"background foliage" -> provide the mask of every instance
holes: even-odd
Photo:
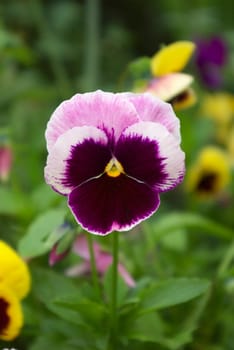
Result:
[[[99,88],[112,91],[131,89],[132,78],[129,74],[129,63],[141,56],[152,56],[162,45],[178,40],[194,40],[199,37],[208,38],[213,35],[221,35],[228,45],[228,61],[223,70],[224,82],[223,91],[234,94],[234,49],[233,2],[226,0],[179,1],[169,0],[130,0],[126,1],[100,0],[99,12],[92,14],[87,1],[55,0],[11,0],[1,1],[0,8],[0,139],[11,145],[14,159],[9,181],[0,185],[0,238],[25,252],[28,248],[36,257],[29,262],[34,281],[32,293],[25,303],[26,323],[21,336],[11,345],[18,349],[40,350],[52,347],[58,349],[106,349],[105,316],[106,310],[87,299],[79,315],[74,315],[72,299],[66,300],[63,294],[77,296],[77,285],[88,298],[92,293],[87,281],[73,281],[63,276],[64,269],[78,258],[71,255],[52,269],[48,267],[48,250],[44,247],[45,238],[57,227],[65,214],[66,201],[44,184],[43,170],[46,160],[44,133],[50,114],[60,102],[76,93]],[[126,316],[122,331],[122,349],[155,349],[155,342],[158,349],[215,350],[234,350],[233,330],[234,294],[233,233],[233,200],[234,186],[232,180],[221,200],[200,201],[194,194],[188,194],[183,183],[175,192],[162,195],[162,205],[154,217],[132,232],[121,234],[121,257],[139,284],[139,289],[129,294],[123,285],[121,308],[124,316],[135,307],[134,299],[140,298],[141,285],[147,284],[147,275],[156,283],[160,279],[166,279],[186,277],[192,279],[168,283],[177,290],[192,282],[196,294],[196,278],[203,278],[212,282],[211,290],[195,300],[178,306],[165,302],[163,310],[142,316],[142,320],[130,327],[132,320]],[[200,105],[206,90],[199,77],[193,60],[188,69],[194,74],[196,81],[195,86],[198,96],[198,103],[190,109],[177,113],[181,121],[182,138],[188,168],[200,150],[206,144],[214,143],[214,128],[211,122],[201,116]],[[160,310],[160,305],[149,291],[142,306]],[[97,344],[90,344],[88,335],[87,323],[97,331]],[[35,238],[35,247],[22,240],[32,232],[39,232]],[[98,23],[98,31],[92,33],[92,19]],[[104,285],[104,295],[108,295],[108,276]],[[98,240],[108,249],[109,241]],[[95,314],[89,314],[95,309]]]

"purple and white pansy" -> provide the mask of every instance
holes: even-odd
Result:
[[[56,191],[68,197],[68,205],[77,221],[84,229],[94,234],[105,235],[115,230],[120,231],[125,231],[130,229],[153,214],[158,209],[160,202],[159,193],[172,189],[181,182],[184,176],[184,153],[180,147],[180,125],[171,105],[156,98],[147,93],[142,94],[105,92],[99,91],[82,94],[77,94],[70,99],[61,103],[52,115],[47,125],[46,136],[48,155],[45,171],[46,182]]]

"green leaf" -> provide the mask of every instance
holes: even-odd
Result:
[[[35,286],[33,291],[37,297],[44,305],[44,306],[62,319],[77,325],[84,325],[83,319],[80,317],[79,313],[73,310],[68,310],[66,307],[54,304],[53,301],[62,297],[69,294],[74,295],[75,293],[78,297],[82,298],[81,294],[78,288],[71,279],[65,276],[60,275],[56,273],[52,270],[48,270],[40,268],[35,268],[37,269],[32,269],[32,273],[33,281],[32,285]]]
[[[92,347],[93,339],[93,334],[89,332],[83,327],[81,325],[77,326],[62,320],[57,319],[51,317],[43,320],[41,324],[41,328],[37,334],[38,336],[35,341],[30,348],[30,350],[55,349],[64,350],[76,350],[74,349],[84,350],[88,349],[97,350],[97,347]]]
[[[204,232],[217,237],[225,239],[233,239],[233,234],[232,230],[220,224],[219,224],[212,220],[205,218],[199,214],[191,213],[184,213],[176,212],[178,213],[173,213],[165,215],[160,219],[156,222],[152,223],[151,227],[154,234],[154,238],[158,241],[165,235],[181,229],[194,229],[198,231]]]
[[[149,313],[151,314],[147,314],[143,315],[134,322],[128,331],[127,337],[130,339],[133,339],[145,342],[146,341],[161,343],[163,337],[164,327],[163,323],[157,313]]]
[[[208,290],[210,283],[209,281],[203,279],[193,278],[172,278],[161,282],[155,283],[145,290],[141,295],[142,301],[141,310],[140,308],[139,314],[142,314],[165,308],[183,303],[193,299],[199,296]]]
[[[127,335],[128,339],[132,339],[137,340],[145,344],[147,342],[156,343],[161,345],[165,348],[172,350],[180,349],[185,344],[191,341],[191,335],[186,332],[182,331],[178,333],[174,336],[170,336],[166,334],[167,326],[161,319],[157,313],[151,313],[149,314],[144,314],[138,319],[133,322],[132,326],[129,330]]]
[[[46,305],[50,301],[68,294],[75,294],[76,292],[77,297],[81,295],[79,289],[76,285],[73,280],[68,277],[61,274],[56,273],[52,268],[50,269],[36,267],[31,269],[33,282],[32,284],[35,294],[39,299],[42,302]]]
[[[62,338],[57,334],[55,332],[55,334],[44,336],[39,336],[36,340],[32,346],[30,346],[29,350],[37,350],[48,349],[65,350],[63,349],[70,350],[75,350],[78,348],[74,345],[68,345],[68,344],[67,340]],[[86,347],[82,347],[81,350],[84,350],[85,348]]]
[[[150,58],[145,56],[146,57],[142,57],[138,58],[130,63],[128,67],[129,71],[135,78],[139,78],[141,76],[145,74],[150,74],[150,63],[151,59]]]
[[[140,317],[135,318],[132,322],[130,327],[127,330],[126,338],[131,339],[137,340],[141,342],[151,342],[159,344],[166,348],[170,350],[179,350],[185,345],[191,342],[193,337],[194,332],[198,326],[199,320],[210,297],[210,293],[206,293],[193,304],[193,308],[191,312],[185,317],[185,321],[180,322],[178,329],[173,327],[170,334],[168,332],[168,324],[163,321],[156,312],[146,313],[141,314]]]
[[[81,295],[74,294],[76,295],[68,295],[58,298],[57,298],[52,302],[55,304],[63,307],[69,310],[72,310],[78,312],[80,316],[85,320],[83,321],[94,323],[98,325],[102,325],[103,327],[103,322],[104,318],[108,312],[104,305],[101,304],[80,296]]]
[[[66,212],[66,209],[54,209],[46,212],[37,217],[32,223],[29,227],[25,235],[19,242],[19,251],[21,255],[25,258],[30,258],[42,255],[49,251],[61,236],[60,233],[62,234],[65,232],[59,232],[59,227],[63,224]],[[54,237],[51,239],[51,235]]]

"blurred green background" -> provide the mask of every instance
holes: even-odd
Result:
[[[104,90],[113,91],[127,90],[133,88],[127,73],[129,63],[142,56],[152,56],[163,45],[179,40],[193,40],[215,36],[219,36],[226,42],[228,50],[228,60],[222,72],[224,81],[221,91],[234,94],[234,41],[233,2],[229,0],[118,0],[76,0],[1,0],[0,5],[0,144],[10,145],[13,153],[13,164],[8,181],[0,184],[0,238],[6,240],[16,247],[18,241],[25,233],[30,223],[42,212],[65,203],[65,199],[52,191],[44,182],[44,169],[47,154],[44,133],[51,114],[60,102],[78,92],[83,92],[99,88]],[[160,243],[156,254],[155,242],[147,242],[144,254],[150,245],[157,257],[157,266],[152,266],[152,260],[146,261],[141,256],[142,249],[141,240],[136,241],[136,246],[128,248],[128,243],[123,243],[124,250],[136,277],[159,270],[162,275],[192,275],[213,278],[218,265],[230,242],[230,237],[211,237],[203,235],[205,225],[199,230],[199,223],[195,230],[195,234],[188,237],[185,229],[179,227],[175,240],[170,238]],[[200,329],[200,339],[187,349],[198,350],[233,350],[233,268],[225,283],[211,301],[210,309],[204,322],[209,326],[204,332]],[[164,215],[175,210],[188,211],[201,214],[228,228],[229,232],[233,229],[233,200],[234,186],[232,181],[221,201],[201,202],[186,193],[183,187],[162,196],[162,204],[152,223],[152,227]],[[198,102],[194,107],[177,113],[181,121],[182,138],[188,166],[192,163],[201,148],[210,143],[215,143],[212,133],[214,129],[209,120],[200,117],[200,104],[204,95],[209,91],[200,83],[193,58],[189,64],[188,71],[196,77],[194,87],[198,96]],[[226,232],[217,226],[214,232]],[[43,260],[42,265],[47,266],[47,260]],[[220,344],[216,348],[216,338]],[[193,226],[193,222],[189,223],[187,227]],[[219,311],[226,307],[224,313]],[[219,328],[221,333],[216,337]]]

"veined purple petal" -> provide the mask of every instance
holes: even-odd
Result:
[[[164,182],[168,175],[164,170],[164,160],[166,159],[160,157],[159,150],[159,146],[157,140],[153,140],[147,137],[147,138],[139,134],[130,133],[128,128],[119,140],[116,146],[115,152],[115,156],[122,165],[126,174],[131,177],[137,180],[145,183],[150,186],[154,186]]]
[[[108,140],[106,135],[103,131],[91,126],[86,126],[82,127],[76,127],[69,130],[59,137],[57,141],[48,156],[47,161],[47,165],[45,169],[45,176],[47,183],[53,187],[57,191],[62,194],[67,195],[76,187],[81,183],[93,177],[99,176],[104,170],[107,163],[111,159],[111,154],[107,146]]]
[[[121,163],[127,174],[154,187],[157,191],[161,192],[169,190],[173,188],[181,182],[184,176],[184,160],[185,156],[183,151],[181,149],[178,141],[163,125],[151,122],[142,122],[131,126],[125,130],[122,137],[119,141],[116,151],[117,155],[116,156]]]
[[[106,235],[114,230],[121,231],[128,230],[140,222],[153,214],[157,209],[160,202],[158,193],[146,184],[138,182],[122,174],[115,178],[110,177],[106,174],[101,177],[84,183],[73,190],[69,195],[68,204],[74,215],[78,223],[85,229],[95,234]]]
[[[133,105],[129,102],[127,98],[118,94],[114,94],[109,92],[104,92],[99,90],[95,92],[74,95],[70,100],[65,101],[59,105],[52,115],[48,123],[46,133],[47,147],[49,152],[59,137],[68,130],[75,127],[84,126],[84,125],[97,127],[105,131],[117,139],[125,128],[139,121],[138,115]]]

